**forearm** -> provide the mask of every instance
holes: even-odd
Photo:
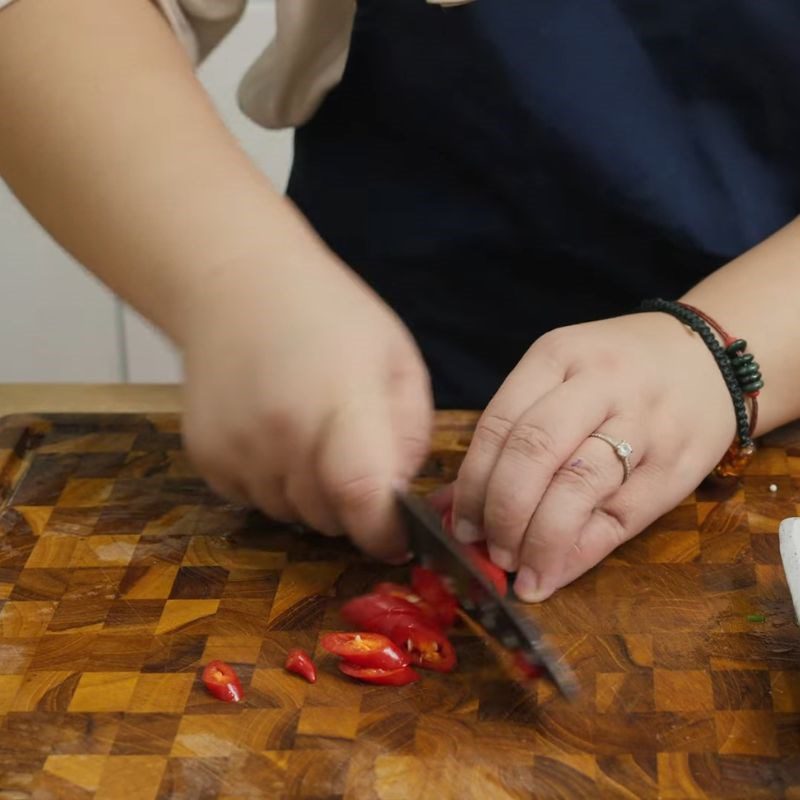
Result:
[[[192,289],[232,264],[245,264],[253,270],[254,253],[263,261],[320,246],[301,218],[247,159],[216,114],[184,54],[155,9],[143,0],[21,0],[0,14],[0,174],[43,226],[84,265],[179,341],[182,335],[179,315]]]
[[[681,299],[699,308],[714,318],[732,334],[744,338],[761,367],[765,386],[759,397],[759,412],[758,435],[800,417],[800,219],[794,221],[761,244],[714,273],[692,289]]]

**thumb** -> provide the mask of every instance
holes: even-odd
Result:
[[[395,503],[396,461],[394,436],[386,397],[376,393],[366,397],[362,403],[343,407],[331,418],[323,435],[318,462],[318,477],[324,493],[339,521],[357,546],[373,557],[384,560],[401,560],[407,551],[406,539]]]

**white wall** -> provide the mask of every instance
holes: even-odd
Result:
[[[145,320],[125,306],[58,248],[22,209],[4,185],[0,184],[0,295],[4,300],[0,326],[0,382],[29,381],[167,382],[180,380],[180,361],[173,349]],[[291,160],[291,131],[267,132],[248,121],[236,108],[235,93],[240,76],[274,34],[274,9],[272,0],[250,0],[247,13],[237,28],[200,69],[199,76],[232,131],[254,159],[281,190],[285,187]]]

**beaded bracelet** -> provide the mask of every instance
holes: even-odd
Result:
[[[698,334],[706,345],[717,363],[732,400],[736,419],[737,437],[713,472],[714,476],[727,478],[739,475],[755,454],[755,444],[752,437],[757,419],[757,396],[763,384],[759,366],[752,355],[745,353],[748,344],[742,339],[734,339],[711,318],[690,305],[656,298],[642,302],[641,311],[657,311],[671,314]],[[751,398],[753,410],[749,420],[744,396]],[[726,344],[721,346],[711,328],[717,331]]]
[[[677,304],[693,312],[713,328],[722,339],[738,381],[743,392],[751,401],[750,426],[749,431],[751,438],[756,428],[758,416],[758,396],[764,384],[759,365],[752,354],[746,353],[748,343],[743,339],[735,337],[730,334],[710,316],[695,307],[683,302]]]

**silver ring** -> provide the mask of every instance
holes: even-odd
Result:
[[[630,457],[633,453],[633,448],[626,440],[619,440],[599,432],[590,433],[590,438],[596,438],[609,444],[614,450],[618,458],[621,462],[624,470],[623,483],[627,481],[630,476],[632,469],[630,461]]]

